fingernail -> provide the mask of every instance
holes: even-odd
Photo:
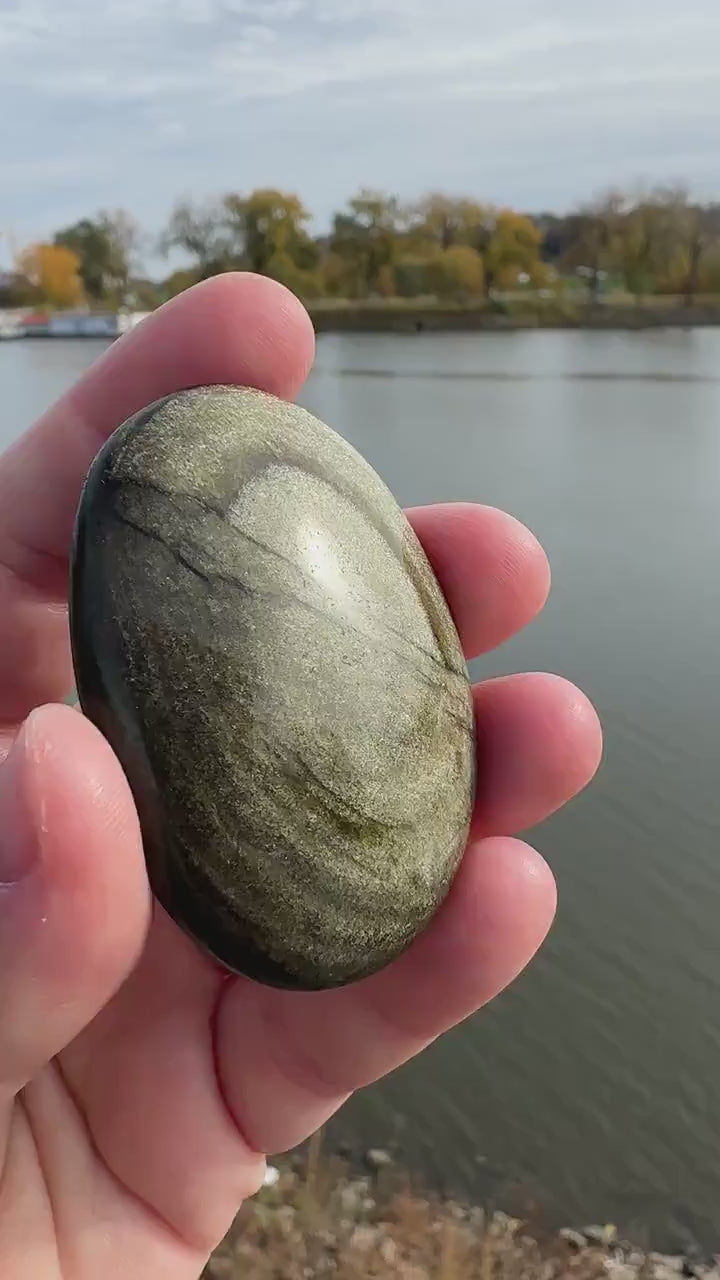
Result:
[[[35,828],[31,820],[27,794],[28,769],[30,765],[28,745],[29,730],[27,720],[20,730],[7,757],[0,767],[0,886],[8,886],[16,883],[28,875],[36,862],[38,849]]]

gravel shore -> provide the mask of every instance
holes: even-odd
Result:
[[[338,1280],[522,1280],[676,1280],[720,1280],[720,1257],[700,1259],[644,1251],[619,1238],[611,1225],[600,1225],[543,1235],[510,1215],[428,1195],[417,1194],[386,1152],[368,1152],[368,1172],[361,1176],[334,1159],[320,1158],[319,1147],[311,1144],[307,1160],[269,1171],[268,1185],[243,1207],[229,1235],[206,1268],[203,1280],[310,1280],[314,1277],[334,1277]]]

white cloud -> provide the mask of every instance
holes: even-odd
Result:
[[[575,0],[297,0],[0,0],[0,111],[5,124],[0,141],[3,186],[0,222],[12,222],[19,235],[44,233],[61,220],[105,204],[125,204],[158,226],[177,194],[198,194],[268,182],[300,190],[321,220],[363,182],[391,187],[406,195],[438,185],[516,202],[530,208],[567,205],[611,181],[685,177],[704,194],[720,194],[720,163],[715,138],[720,99],[715,53],[720,49],[720,5],[712,0],[605,0],[602,6],[581,5]]]

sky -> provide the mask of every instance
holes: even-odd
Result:
[[[8,261],[10,245],[48,236],[59,226],[106,206],[129,208],[151,234],[161,231],[175,200],[269,185],[301,193],[319,231],[328,227],[332,213],[362,185],[394,192],[407,199],[438,189],[535,211],[568,209],[610,186],[682,180],[701,198],[720,198],[720,0],[236,0],[0,0],[0,261]]]

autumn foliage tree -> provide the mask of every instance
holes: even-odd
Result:
[[[402,212],[397,198],[378,191],[363,189],[348,201],[346,208],[334,216],[333,227],[329,241],[329,249],[344,266],[345,291],[347,296],[358,297],[373,293],[386,296],[394,291],[394,266],[402,252],[405,228]]]
[[[433,191],[416,205],[412,215],[412,235],[416,243],[435,246],[443,251],[462,245],[471,245],[486,215],[485,206],[469,197],[454,197]]]
[[[446,281],[450,289],[471,295],[483,292],[489,294],[494,287],[513,289],[522,273],[531,278],[540,273],[542,234],[531,218],[510,209],[497,209],[465,197],[452,197],[433,192],[419,203],[414,210],[410,235],[414,244],[435,260],[435,278]]]
[[[72,250],[63,246],[46,243],[39,243],[28,246],[19,256],[17,266],[18,270],[36,290],[41,299],[54,307],[67,308],[80,304],[84,299],[83,285],[80,274],[80,258]]]
[[[101,211],[93,218],[85,218],[59,231],[54,238],[55,246],[71,250],[79,259],[79,270],[87,299],[96,302],[104,301],[118,306],[124,302],[129,289],[132,271],[141,241],[140,229],[134,218],[123,209]]]
[[[519,277],[524,274],[531,278],[540,262],[541,233],[531,218],[509,209],[503,209],[496,212],[488,212],[478,230],[475,245],[483,260],[487,293],[495,286],[511,288],[517,285]]]
[[[683,294],[687,305],[691,305],[708,275],[708,265],[713,248],[717,249],[720,220],[717,210],[705,208],[692,201],[684,187],[657,189],[642,201],[630,216],[630,226],[642,214],[643,223],[635,232],[642,231],[639,242],[646,255],[646,267],[642,282],[647,289],[648,278],[652,289],[654,284],[666,292]]]
[[[485,291],[485,269],[482,256],[472,246],[460,244],[452,244],[436,254],[431,265],[430,280],[435,286],[433,291],[440,297],[465,301],[480,297]]]
[[[227,270],[243,269],[271,276],[299,292],[312,291],[312,273],[319,261],[319,248],[306,229],[310,216],[299,197],[269,187],[246,194],[228,193],[218,200],[200,204],[184,201],[176,205],[160,244],[162,252],[180,249],[197,261],[199,279]]]
[[[665,265],[670,263],[678,253],[680,228],[672,196],[662,190],[642,198],[628,208],[618,226],[617,237],[617,257],[628,292],[639,298],[652,292],[655,282],[661,274]]]
[[[298,196],[273,189],[259,189],[246,196],[232,194],[225,196],[224,205],[227,224],[232,235],[236,252],[249,269],[258,273],[271,274],[269,268],[284,260],[293,263],[298,269],[310,269],[317,263],[318,253],[316,245],[306,230],[311,215]]]
[[[169,298],[195,282],[229,270],[252,270],[280,281],[301,297],[361,301],[412,299],[456,305],[503,305],[519,291],[531,292],[550,287],[599,304],[604,293],[642,297],[648,293],[682,295],[689,305],[702,293],[720,292],[720,205],[698,205],[679,185],[632,191],[610,191],[568,214],[530,214],[465,195],[432,191],[417,200],[404,201],[392,193],[362,187],[333,217],[328,233],[314,231],[310,212],[298,194],[271,187],[176,203],[156,248],[174,257],[171,273],[161,283],[145,278],[137,267],[143,238],[133,216],[122,210],[102,211],[58,231],[52,244],[34,245],[23,254],[16,275],[5,286],[7,296],[44,300],[58,306],[72,306],[84,298],[92,305],[150,307]]]
[[[609,278],[638,300],[650,293],[683,295],[689,305],[703,289],[713,293],[718,277],[713,268],[720,245],[720,209],[716,206],[702,206],[692,201],[683,187],[657,187],[633,193],[610,192],[565,219],[561,231],[556,220],[551,235],[563,244],[557,261],[562,270],[574,270],[588,279],[590,299],[598,299],[602,278]]]

